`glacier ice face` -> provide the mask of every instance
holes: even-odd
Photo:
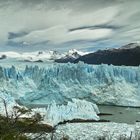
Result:
[[[6,68],[0,67],[0,78],[1,82],[0,91],[2,92],[3,89],[15,98],[19,102],[25,105],[30,106],[44,106],[50,104],[54,101],[58,104],[64,104],[73,99],[71,98],[82,99],[95,103],[102,104],[112,105],[131,106],[140,106],[140,67],[132,67],[105,65],[97,65],[99,66],[85,64],[81,62],[77,64],[66,63],[68,64],[59,64],[55,63],[48,65],[47,64],[42,67],[34,66],[36,67],[30,67],[26,66],[25,70],[17,70],[14,66],[10,68]]]
[[[59,105],[54,101],[51,105],[47,105],[49,106],[45,108],[39,108],[33,109],[33,111],[39,113],[43,116],[44,116],[44,121],[49,124],[54,125],[52,126],[59,124],[57,123],[62,122],[64,121],[76,119],[95,120],[99,120],[99,116],[96,115],[100,113],[99,112],[98,107],[94,104],[90,102],[84,101],[86,100],[72,99],[71,103],[70,101],[65,105]]]

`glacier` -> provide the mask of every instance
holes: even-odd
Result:
[[[106,65],[105,64],[99,65],[90,65],[80,62],[77,64],[73,64],[69,63],[65,64],[61,64],[53,63],[48,65],[44,63],[42,67],[36,66],[27,66],[23,69],[19,69],[13,66],[11,67],[0,67],[0,92],[5,92],[14,97],[17,102],[23,105],[33,107],[37,106],[38,107],[43,107],[50,104],[55,101],[57,105],[58,104],[64,104],[70,101],[74,98],[88,101],[93,103],[100,104],[111,105],[140,107],[140,67],[133,67]]]
[[[3,99],[7,102],[8,111],[12,112],[13,106],[18,105],[27,107],[32,108],[33,112],[39,112],[43,116],[45,122],[54,126],[61,122],[69,120],[77,119],[94,120],[99,120],[99,112],[98,108],[95,104],[114,105],[121,106],[140,107],[140,67],[117,66],[109,65],[101,64],[103,65],[90,65],[79,62],[78,64],[66,63],[68,64],[48,63],[50,64],[45,63],[38,65],[32,66],[30,65],[21,67],[19,64],[10,67],[6,65],[0,66],[0,107],[0,112],[4,114]]]
[[[75,140],[100,140],[104,139],[107,140],[131,140],[139,140],[140,136],[140,123],[133,124],[118,123],[110,122],[106,123],[102,122],[103,123],[98,123],[94,122],[96,123],[68,123],[64,125],[60,125],[56,126],[56,130],[55,131],[53,134],[53,139],[58,140],[64,139]],[[42,140],[52,140],[52,133],[44,133],[41,137]],[[38,133],[26,133],[27,136],[33,139],[39,135]]]
[[[96,115],[100,113],[98,108],[97,105],[87,101],[83,100],[76,99],[72,99],[72,101],[70,101],[66,104],[58,105],[55,101],[51,104],[49,105],[45,108],[38,108],[32,109],[33,112],[40,113],[42,117],[43,115],[44,117],[44,122],[48,122],[46,123],[49,124],[53,126],[57,125],[58,123],[70,120],[78,119],[89,120],[94,120],[98,121],[100,119],[98,115]]]

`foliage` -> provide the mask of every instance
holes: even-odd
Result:
[[[14,105],[13,110],[11,115],[8,114],[7,106],[5,101],[3,98],[3,102],[5,109],[5,116],[0,115],[0,140],[31,140],[31,139],[26,137],[25,134],[26,133],[33,133],[37,132],[41,133],[41,132],[45,131],[45,130],[47,126],[45,127],[41,124],[40,123],[40,122],[42,119],[41,115],[39,113],[35,113],[34,115],[31,114],[31,110],[24,107],[15,106]],[[22,116],[27,116],[25,115],[29,115],[32,117],[28,118],[26,118]],[[51,132],[51,127],[50,130]]]
[[[24,130],[20,128],[19,127],[20,122],[19,119],[20,115],[24,114],[25,109],[20,108],[15,110],[15,108],[13,109],[14,111],[12,112],[14,112],[10,117],[8,114],[8,117],[2,116],[0,114],[0,139],[3,140],[31,140],[24,135]]]

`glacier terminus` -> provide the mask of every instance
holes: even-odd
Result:
[[[70,117],[71,119],[75,118],[92,119],[99,120],[99,117],[97,115],[99,112],[98,108],[95,104],[110,105],[123,106],[140,107],[140,67],[121,66],[105,65],[106,64],[98,65],[93,65],[85,64],[82,62],[78,62],[80,63],[74,64],[70,63],[62,64],[55,63],[39,65],[22,67],[14,66],[10,67],[6,66],[0,66],[0,90],[1,94],[6,101],[8,101],[8,106],[16,104],[14,103],[28,107],[36,108],[40,112],[49,112],[50,116],[46,116],[47,120],[53,120],[53,124],[56,124],[60,121],[66,120]],[[89,113],[82,113],[84,108],[91,110],[91,114],[87,115]],[[58,114],[60,114],[58,118],[53,118],[55,112]],[[70,110],[69,116],[63,112],[69,112]],[[57,111],[53,111],[55,107]]]

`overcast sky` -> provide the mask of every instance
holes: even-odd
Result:
[[[0,50],[27,51],[31,51],[43,49],[60,50],[74,49],[93,50],[99,48],[117,47],[131,42],[139,42],[140,38],[140,0],[0,0]]]

